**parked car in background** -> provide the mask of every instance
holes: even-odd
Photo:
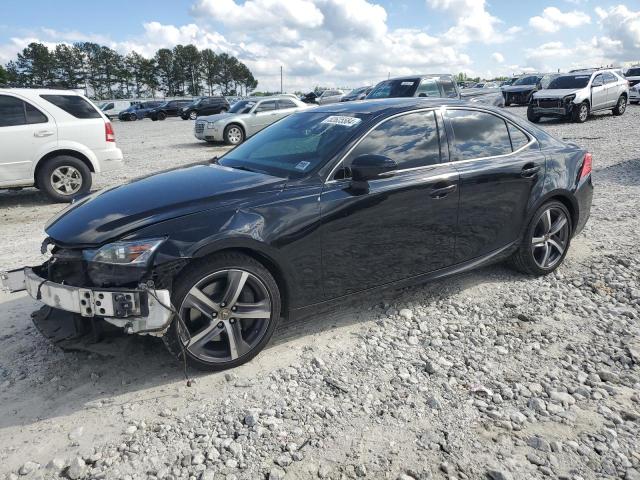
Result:
[[[317,106],[317,101],[318,95],[314,92],[313,91],[308,93],[301,96],[300,99],[303,103],[310,104],[316,104]]]
[[[158,101],[147,101],[132,105],[127,109],[119,113],[118,118],[122,121],[132,121],[141,120],[147,117],[148,113],[153,109],[166,102]]]
[[[196,120],[194,127],[194,134],[197,139],[212,142],[224,142],[229,145],[238,145],[248,138],[269,125],[297,111],[308,108],[307,104],[289,95],[283,96],[257,97],[240,100],[233,105],[228,112],[210,116],[200,117]]]
[[[183,107],[185,107],[193,102],[193,100],[185,99],[181,99],[179,100],[171,100],[164,103],[152,109],[147,113],[147,117],[153,121],[160,120],[164,120],[168,117],[175,117],[180,115]]]
[[[504,104],[502,94],[496,89],[465,89],[461,92],[450,74],[433,74],[431,75],[420,75],[401,77],[385,80],[377,84],[367,96],[367,99],[410,97],[443,98],[455,98],[464,99],[473,102],[500,106]]]
[[[52,246],[51,258],[42,265],[5,273],[3,283],[14,291],[24,290],[62,315],[67,312],[79,314],[88,326],[105,321],[131,333],[159,335],[175,357],[199,369],[218,370],[239,366],[255,357],[268,343],[282,317],[291,321],[317,309],[320,303],[342,302],[351,295],[380,288],[396,288],[439,279],[507,259],[522,273],[539,277],[550,274],[563,263],[573,238],[582,231],[589,217],[593,193],[591,153],[556,139],[522,119],[490,106],[471,106],[453,99],[404,98],[323,106],[296,113],[271,126],[225,154],[213,164],[173,170],[106,190],[78,203],[46,225],[47,244]]]
[[[640,98],[639,94],[640,90],[640,65],[636,65],[629,68],[624,72],[624,76],[629,83],[630,91],[630,103],[640,103]]]
[[[0,188],[9,188],[34,186],[42,191],[54,201],[69,202],[76,196],[89,192],[92,182],[92,173],[97,173],[121,167],[123,163],[122,151],[116,147],[114,131],[108,117],[84,96],[69,90],[41,89],[0,89]]]
[[[510,86],[511,85],[521,77],[517,76],[514,76],[516,77],[513,77],[500,83],[500,87],[506,86]]]
[[[373,88],[372,86],[366,86],[362,87],[359,87],[352,90],[343,96],[340,101],[343,102],[361,100],[363,100]]]
[[[341,90],[337,89],[330,89],[322,92],[317,98],[317,103],[322,105],[340,102],[345,93]]]
[[[591,70],[560,75],[553,79],[546,88],[534,93],[527,111],[527,116],[530,121],[537,122],[543,117],[568,118],[580,123],[585,122],[591,112],[611,109],[614,115],[620,115],[624,114],[630,94],[627,80],[611,69],[591,71]]]
[[[229,110],[230,105],[226,98],[222,96],[218,96],[214,97],[203,97],[186,106],[182,107],[180,115],[183,120],[187,120],[189,119],[194,120],[200,116],[216,114],[225,112]]]
[[[509,106],[513,104],[522,105],[527,105],[529,102],[534,92],[546,87],[551,80],[559,74],[529,74],[521,77],[514,81],[512,85],[503,87],[501,87],[504,97],[505,106]]]
[[[119,118],[119,114],[124,111],[128,109],[132,106],[141,103],[138,101],[115,100],[113,101],[102,102],[99,106],[100,110],[110,119]]]

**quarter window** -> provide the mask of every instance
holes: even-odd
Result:
[[[86,100],[80,96],[74,95],[42,95],[40,97],[73,116],[82,119],[86,119],[101,118],[100,113]]]
[[[375,154],[387,156],[398,164],[398,169],[407,169],[440,163],[440,149],[438,129],[434,111],[413,113],[390,119],[377,127],[367,135],[349,155],[343,165],[349,167],[354,158],[364,154]]]
[[[440,91],[438,87],[437,81],[434,79],[423,79],[420,84],[416,91],[415,96],[422,97],[441,97]]]
[[[507,123],[513,151],[518,150],[524,146],[529,143],[529,137],[519,129],[510,123],[508,121]]]
[[[15,126],[29,124],[46,123],[48,120],[44,114],[30,104],[12,96],[0,95],[0,127]]]
[[[446,115],[450,122],[453,130],[453,145],[452,160],[457,161],[502,155],[511,153],[512,149],[508,129],[504,120],[494,115],[485,112],[466,110],[448,110]]]

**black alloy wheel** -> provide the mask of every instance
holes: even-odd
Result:
[[[572,228],[571,217],[566,207],[560,201],[551,201],[539,208],[529,224],[518,249],[512,257],[512,261],[515,267],[524,273],[535,275],[545,275],[555,270],[563,261],[567,253],[570,244]]]
[[[253,258],[237,253],[225,253],[211,257],[211,261],[200,264],[180,276],[175,288],[174,303],[178,308],[181,320],[174,320],[164,339],[170,351],[180,359],[184,350],[190,365],[202,370],[222,370],[243,364],[259,353],[272,336],[280,316],[280,296],[277,284],[267,269]]]

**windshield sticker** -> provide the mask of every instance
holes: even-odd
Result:
[[[361,119],[353,117],[343,116],[329,116],[320,123],[325,124],[331,124],[340,125],[348,127],[352,127],[358,125],[361,121]]]
[[[414,85],[415,81],[404,81],[400,83],[402,84],[400,85],[405,86],[410,86]]]
[[[303,171],[307,169],[310,165],[310,162],[306,161],[300,161],[295,167],[295,169]]]

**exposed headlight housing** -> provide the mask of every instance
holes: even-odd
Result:
[[[207,121],[207,126],[208,128],[212,128],[216,127],[216,125],[217,121]]]
[[[96,263],[101,263],[117,265],[143,265],[147,264],[156,250],[165,240],[164,238],[149,239],[130,241],[121,241],[108,244],[96,250],[84,250],[83,255],[85,260]]]
[[[571,94],[564,97],[563,98],[563,102],[566,103],[572,102],[575,99],[576,95],[577,94]]]

